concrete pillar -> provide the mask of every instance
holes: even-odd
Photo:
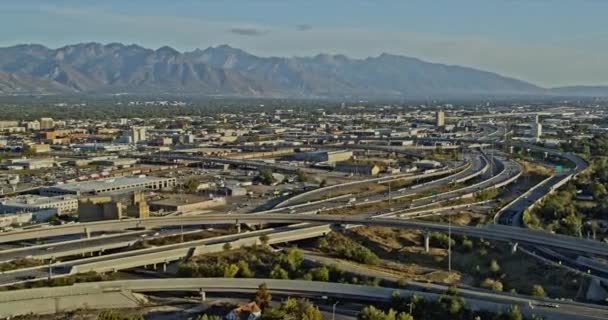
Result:
[[[164,263],[163,266],[163,273],[166,273],[167,271],[167,263]]]
[[[84,228],[84,232],[85,234],[87,239],[89,239],[91,236],[90,230],[86,227]]]
[[[201,298],[201,302],[205,302],[206,300],[206,293],[202,288],[199,290]]]
[[[430,252],[430,233],[426,232],[424,234],[424,245],[425,251],[426,253]]]
[[[156,262],[155,264],[154,262],[152,269],[156,270],[157,268]]]
[[[517,252],[518,243],[516,242],[514,243],[512,243],[511,246],[511,253],[513,254]]]
[[[240,235],[241,231],[241,224],[239,223],[236,224],[237,233],[239,233]]]

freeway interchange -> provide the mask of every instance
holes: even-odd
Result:
[[[56,237],[74,234],[83,234],[124,232],[110,235],[61,242],[0,252],[0,260],[7,261],[13,258],[28,257],[43,259],[53,259],[96,252],[101,256],[51,263],[50,265],[6,272],[0,275],[0,286],[37,280],[49,277],[59,277],[87,271],[108,272],[150,265],[164,265],[197,254],[219,252],[225,243],[238,246],[258,244],[261,235],[267,235],[272,243],[290,242],[319,236],[341,228],[356,226],[381,226],[442,232],[507,242],[514,245],[521,244],[608,257],[608,245],[599,242],[497,224],[484,226],[460,226],[406,219],[389,211],[384,214],[364,215],[323,215],[324,209],[348,207],[409,197],[425,190],[431,190],[448,182],[478,181],[473,184],[411,201],[409,210],[416,210],[442,202],[471,196],[476,192],[490,188],[498,188],[513,182],[521,175],[522,167],[505,156],[493,156],[489,158],[487,154],[473,152],[467,156],[463,165],[436,173],[416,176],[406,175],[389,179],[376,179],[378,184],[399,180],[431,179],[430,181],[390,193],[372,194],[354,203],[344,201],[344,197],[318,202],[287,202],[271,210],[246,214],[199,215],[97,222],[38,228],[2,233],[0,239],[3,243]],[[218,225],[290,225],[286,227],[270,228],[167,246],[136,250],[102,256],[103,251],[131,246],[151,230],[160,230],[156,237],[175,235],[175,227],[197,228]],[[497,223],[512,224],[520,219],[520,213],[559,185],[586,167],[586,163],[574,155],[558,153],[576,164],[573,174],[552,176],[533,188],[504,207],[496,216]],[[507,305],[514,302],[509,295],[485,292],[471,289],[471,299],[486,308],[500,304]],[[564,308],[561,312],[550,310],[546,314],[577,314],[583,319],[600,319],[606,315],[605,310],[594,306],[581,305]],[[517,298],[520,304],[529,303],[529,298]],[[528,148],[539,148],[535,146],[524,145]],[[258,163],[248,162],[252,167]]]

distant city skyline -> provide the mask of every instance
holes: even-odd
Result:
[[[119,42],[155,48],[167,45],[182,51],[227,44],[261,56],[311,56],[319,53],[342,54],[356,58],[379,55],[384,52],[419,58],[426,61],[469,66],[528,81],[542,86],[581,85],[608,85],[608,65],[604,62],[608,47],[608,23],[603,15],[608,11],[608,1],[586,0],[567,0],[557,1],[535,0],[391,1],[343,0],[328,1],[312,0],[300,2],[269,0],[198,1],[186,0],[169,3],[157,0],[141,0],[127,1],[109,0],[100,2],[68,0],[49,1],[31,0],[0,4],[0,27],[5,31],[0,39],[0,47],[26,43],[38,43],[54,48],[81,42]]]

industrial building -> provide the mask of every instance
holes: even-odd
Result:
[[[22,169],[32,170],[50,168],[54,167],[56,165],[56,161],[51,158],[44,158],[40,159],[12,159],[8,160],[0,166],[4,169],[11,170],[24,170]]]
[[[76,197],[70,196],[57,196],[47,197],[27,194],[4,199],[0,202],[0,213],[34,212],[49,209],[56,209],[56,214],[62,214],[71,212],[75,212],[78,208],[78,201]]]
[[[93,164],[103,166],[107,166],[119,168],[127,168],[137,164],[138,160],[137,159],[123,158],[108,158],[110,159],[105,159],[95,160],[91,162]]]
[[[184,213],[199,210],[203,210],[224,205],[226,204],[226,198],[222,197],[210,198],[183,194],[181,195],[174,195],[158,200],[150,201],[150,209],[153,211],[178,212]]]
[[[292,158],[297,161],[320,162],[336,162],[345,161],[351,159],[353,155],[353,152],[349,150],[336,150],[334,151],[320,150],[318,151],[304,152],[292,154]]]
[[[33,153],[44,153],[49,152],[51,151],[50,146],[49,144],[31,144],[26,147],[27,150]]]
[[[131,147],[128,145],[115,144],[99,143],[88,143],[84,144],[77,144],[72,146],[73,150],[77,151],[94,152],[102,151],[105,152],[111,152],[128,151]]]
[[[353,174],[366,175],[378,175],[380,172],[380,167],[376,165],[372,164],[360,164],[354,163],[342,162],[336,164],[335,169],[337,171],[349,173]]]
[[[142,176],[132,176],[128,177],[119,177],[93,181],[77,182],[47,187],[42,187],[40,191],[40,195],[66,195],[71,194],[79,196],[82,195],[91,195],[109,193],[115,193],[121,191],[128,191],[146,189],[160,190],[173,188],[176,184],[176,178],[166,178]]]
[[[81,199],[78,205],[78,216],[80,222],[85,222],[105,220],[115,220],[127,217],[138,218],[148,218],[150,210],[142,192],[134,192],[127,197],[121,196],[94,196]]]
[[[437,161],[433,160],[419,160],[412,163],[418,168],[423,169],[431,169],[441,167],[441,163]]]

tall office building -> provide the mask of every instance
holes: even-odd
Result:
[[[40,129],[51,129],[55,127],[55,121],[51,118],[41,118],[39,122],[40,122]]]
[[[437,111],[436,114],[436,126],[439,127],[444,127],[445,125],[445,115],[444,111]]]
[[[542,135],[542,125],[539,121],[539,116],[537,115],[535,115],[535,119],[531,126],[531,133],[532,137],[537,138],[535,139],[540,139]]]
[[[132,143],[136,144],[141,141],[145,141],[147,138],[146,132],[146,128],[144,127],[132,127]]]

